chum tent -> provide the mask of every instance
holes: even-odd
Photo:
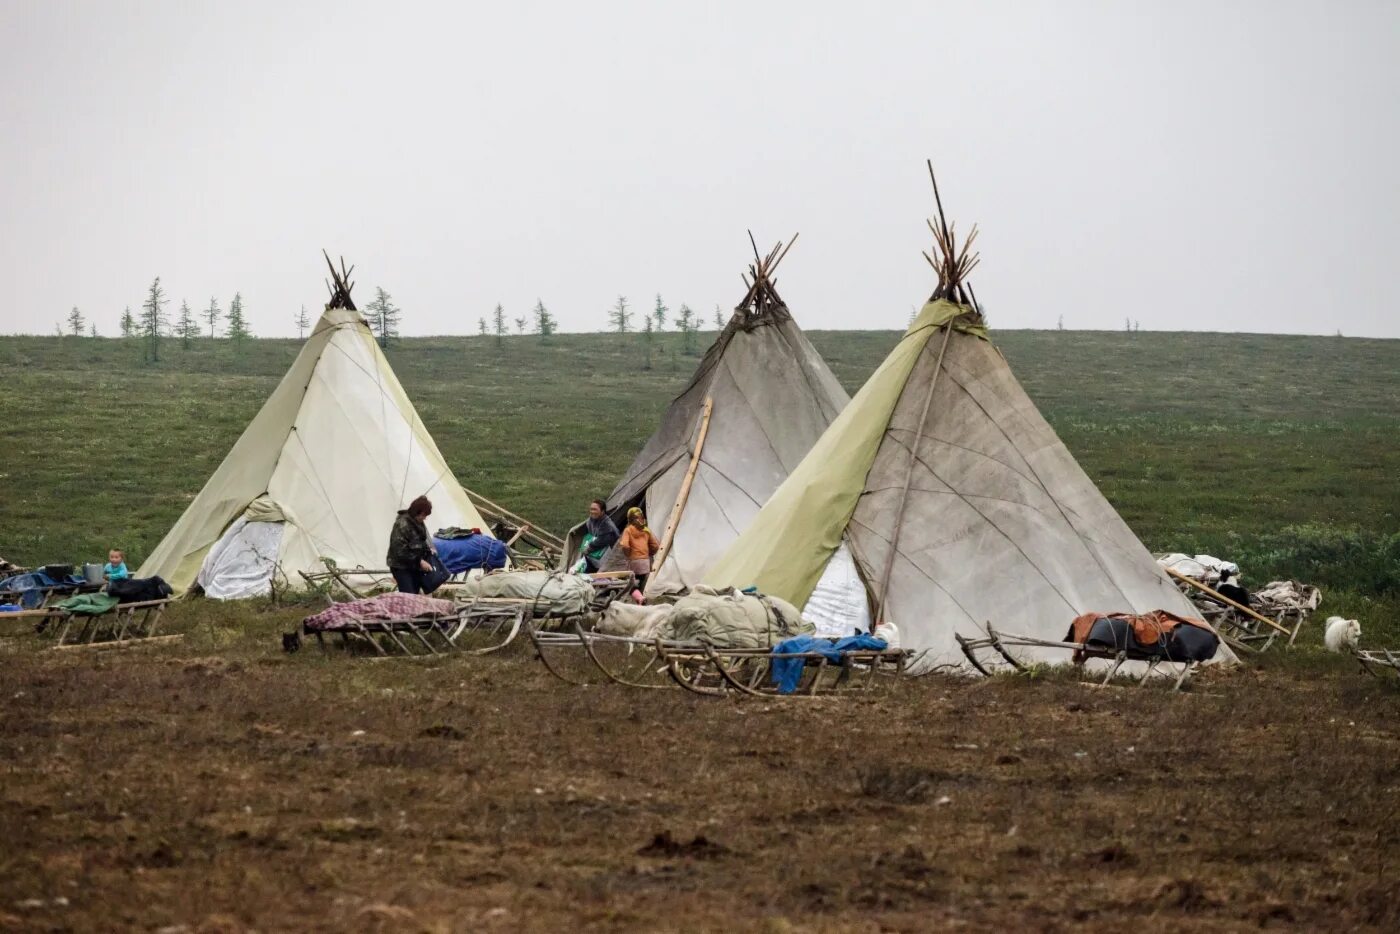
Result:
[[[628,506],[641,505],[663,549],[648,583],[648,593],[674,592],[689,588],[747,525],[850,399],[794,320],[771,278],[796,237],[785,246],[780,242],[764,257],[755,248],[743,299],[685,387],[665,411],[660,424],[607,499],[608,511],[622,528]],[[573,530],[570,554],[576,549],[581,529]]]
[[[332,298],[289,370],[188,508],[136,573],[140,576],[160,575],[179,593],[198,585],[210,597],[235,598],[268,593],[275,577],[278,587],[303,585],[299,572],[325,571],[324,556],[343,568],[383,569],[389,534],[396,512],[423,493],[433,501],[432,526],[487,529],[480,514],[454,477],[350,296],[351,286],[343,266],[333,273]]]
[[[1073,620],[1085,612],[1147,612],[1159,609],[1187,617],[1200,617],[1068,451],[1016,380],[1007,362],[988,337],[983,317],[963,280],[978,258],[968,253],[977,228],[959,250],[950,227],[931,225],[938,245],[939,287],[889,355],[741,535],[703,577],[706,585],[756,587],[811,612],[813,600],[838,598],[851,608],[844,634],[877,620],[896,623],[903,648],[924,651],[919,668],[962,662],[955,635],[978,636],[987,622],[1002,632],[1050,640],[1064,640]],[[1063,653],[1040,647],[1029,654],[1043,660],[1063,659]],[[1223,644],[1216,658],[1230,657]]]

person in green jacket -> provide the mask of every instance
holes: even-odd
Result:
[[[419,496],[404,510],[399,511],[391,530],[386,562],[401,593],[431,593],[433,589],[428,579],[433,575],[434,569],[431,558],[436,553],[424,521],[432,513],[432,504],[426,496]]]

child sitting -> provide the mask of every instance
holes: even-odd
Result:
[[[109,583],[113,581],[129,579],[130,575],[124,560],[124,552],[115,548],[109,551],[108,562],[103,568],[104,577]]]

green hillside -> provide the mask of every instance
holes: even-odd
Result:
[[[994,336],[1032,397],[1127,521],[1153,550],[1204,550],[1239,560],[1253,581],[1285,573],[1376,596],[1400,589],[1400,341],[1268,335],[1007,331]],[[124,546],[136,563],[153,547],[204,482],[294,358],[298,341],[257,339],[238,352],[225,341],[198,341],[187,351],[168,341],[159,364],[143,364],[140,345],[116,339],[9,337],[0,339],[5,389],[0,398],[0,555],[24,564],[98,558],[110,546]],[[588,498],[607,493],[697,362],[671,333],[649,344],[641,335],[569,334],[543,344],[538,337],[405,339],[388,356],[462,483],[557,531],[577,520]],[[810,337],[848,388],[855,391],[898,338],[895,332],[817,332]],[[714,335],[700,334],[697,351]]]

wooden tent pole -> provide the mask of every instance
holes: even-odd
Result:
[[[501,517],[512,520],[519,526],[528,527],[533,535],[559,548],[563,548],[564,543],[554,535],[534,526],[527,520],[502,507],[478,493],[463,487],[469,498],[473,500],[475,505],[484,505]]]
[[[880,623],[884,612],[893,566],[898,554],[898,548],[905,512],[905,508],[917,460],[917,451],[942,367],[944,356],[953,328],[953,322],[951,318],[944,326],[945,332],[928,390],[910,447],[909,464],[896,513],[896,523],[891,537],[889,557],[883,570],[875,608],[874,623]]]
[[[666,525],[653,567],[653,572],[660,568],[670,550],[680,519],[685,507],[699,464],[711,417],[713,405],[712,397],[707,396],[704,403],[703,412],[694,453],[682,483],[676,502]]]
[[[1186,583],[1200,590],[1210,596],[1244,613],[1252,618],[1273,628],[1284,635],[1293,635],[1287,628],[1207,586],[1203,583],[1178,572],[1172,568],[1164,568],[1168,575],[1175,579]]]

